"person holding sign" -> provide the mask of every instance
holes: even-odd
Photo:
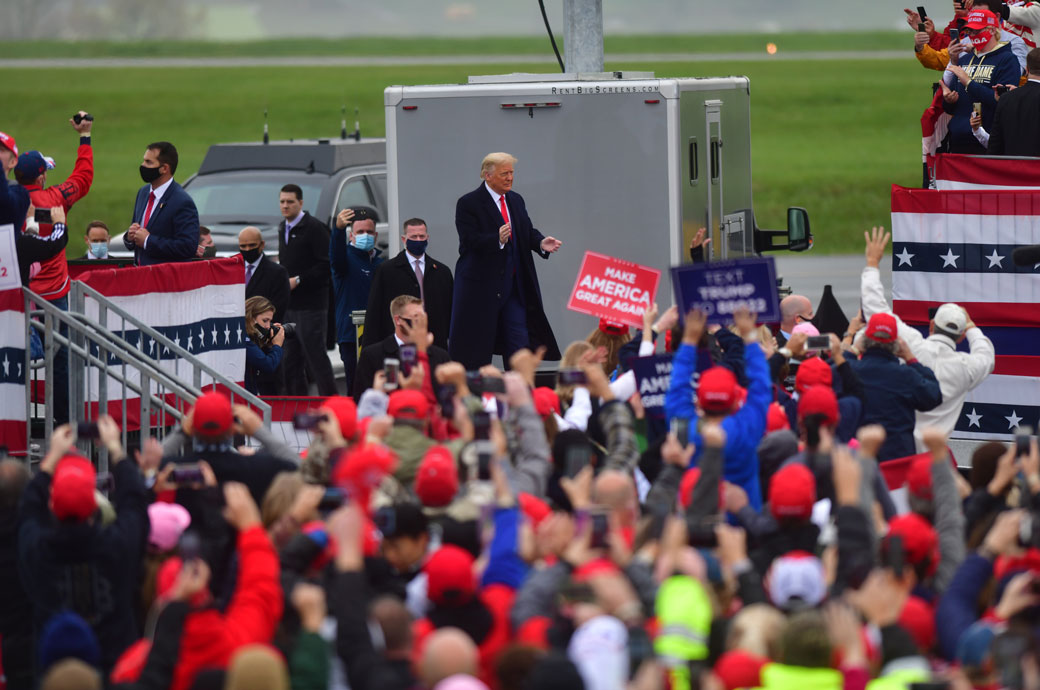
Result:
[[[470,371],[490,363],[494,354],[499,352],[507,363],[512,354],[523,348],[534,350],[541,346],[547,347],[546,360],[560,360],[560,352],[544,310],[532,253],[547,259],[562,246],[562,242],[552,237],[543,236],[532,224],[522,197],[512,190],[515,158],[507,153],[490,153],[484,159],[481,166],[482,185],[458,199],[456,209],[456,226],[459,236],[459,258],[456,265],[449,347],[452,359],[460,362]]]
[[[767,414],[772,395],[768,365],[756,337],[756,317],[743,307],[732,315],[739,334],[745,342],[744,350],[745,372],[748,382],[745,398],[741,406],[742,391],[733,372],[726,367],[716,366],[702,372],[695,392],[692,382],[697,363],[697,345],[704,331],[707,318],[703,312],[693,310],[687,314],[681,344],[674,357],[670,385],[665,401],[666,413],[670,420],[685,420],[689,423],[688,442],[696,446],[692,464],[698,463],[703,444],[699,431],[700,423],[721,424],[726,436],[724,474],[726,480],[743,488],[752,506],[760,511],[762,503],[756,448],[765,431]]]

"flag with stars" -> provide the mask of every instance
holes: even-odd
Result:
[[[1020,424],[1040,428],[1040,318],[1040,265],[1016,267],[1010,257],[1016,247],[1040,243],[1040,191],[976,190],[937,191],[892,187],[893,310],[906,322],[927,332],[929,309],[949,301],[961,305],[995,345],[996,359],[994,372],[968,396],[953,435],[960,438],[989,439],[1007,438]],[[967,351],[967,343],[961,343],[958,348]]]
[[[983,189],[1024,190],[1040,188],[1040,159],[977,156],[958,154],[941,154],[936,156],[935,169],[935,181],[937,190],[978,190]]]
[[[24,454],[27,447],[27,436],[24,369],[26,352],[23,298],[21,289],[0,291],[0,445],[6,446],[11,454]]]
[[[239,254],[231,258],[94,271],[82,277],[84,282],[110,299],[119,307],[157,331],[222,375],[239,384],[244,381],[245,359],[244,303],[245,295],[243,260]],[[124,330],[123,320],[109,311],[107,326],[175,377],[190,384],[192,380],[192,367],[180,356],[137,329]],[[118,405],[110,405],[110,414],[117,406],[121,415],[122,386],[113,379],[108,380],[109,401],[118,400]],[[139,400],[128,398],[126,424],[134,429],[139,421]],[[88,298],[85,309],[88,317],[99,320],[98,303]],[[100,372],[92,367],[89,390],[96,391]],[[203,372],[201,383],[203,387],[213,383],[212,377]]]

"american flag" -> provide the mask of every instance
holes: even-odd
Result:
[[[928,309],[950,301],[965,307],[974,321],[994,343],[997,358],[993,374],[968,396],[955,429],[955,437],[978,439],[1006,439],[1017,426],[1040,426],[1040,278],[1040,265],[1017,267],[1010,260],[1014,248],[1040,243],[1040,191],[969,190],[947,191],[911,189],[892,186],[893,310],[906,322],[927,332]],[[1017,161],[1004,161],[1003,165],[1013,167]],[[1017,179],[1008,171],[1004,180]]]

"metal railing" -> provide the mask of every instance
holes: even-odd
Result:
[[[45,437],[49,438],[54,429],[54,362],[62,347],[68,350],[69,419],[73,421],[91,421],[117,403],[125,448],[128,435],[127,420],[138,414],[141,438],[153,436],[163,437],[168,429],[176,424],[206,386],[216,384],[224,387],[232,402],[249,405],[260,414],[266,426],[270,427],[271,411],[268,404],[226,377],[156,329],[142,322],[92,288],[74,280],[69,295],[69,311],[64,311],[23,287],[26,343],[33,328],[43,338],[44,354],[42,364],[33,365],[28,346],[25,355],[27,436],[30,440],[30,460],[34,453],[43,454],[32,442],[33,419],[42,417]],[[34,402],[33,394],[40,370],[44,371],[43,400]],[[100,451],[98,459],[99,471],[107,471],[107,453]],[[88,302],[96,303],[96,321],[86,315]],[[89,440],[81,441],[81,450],[89,452]]]

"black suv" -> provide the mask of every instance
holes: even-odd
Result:
[[[375,211],[378,232],[377,243],[385,249],[387,242],[387,195],[384,139],[359,139],[348,138],[244,143],[215,144],[210,147],[197,173],[184,182],[184,188],[192,197],[198,209],[201,225],[210,228],[219,256],[228,256],[238,252],[237,235],[243,227],[252,225],[260,229],[266,242],[266,253],[274,257],[278,250],[277,225],[282,220],[278,205],[279,190],[287,183],[296,183],[303,191],[303,208],[333,229],[335,217],[342,208],[364,206]],[[114,238],[111,247],[119,249],[113,255],[132,255],[123,249],[121,237]]]

